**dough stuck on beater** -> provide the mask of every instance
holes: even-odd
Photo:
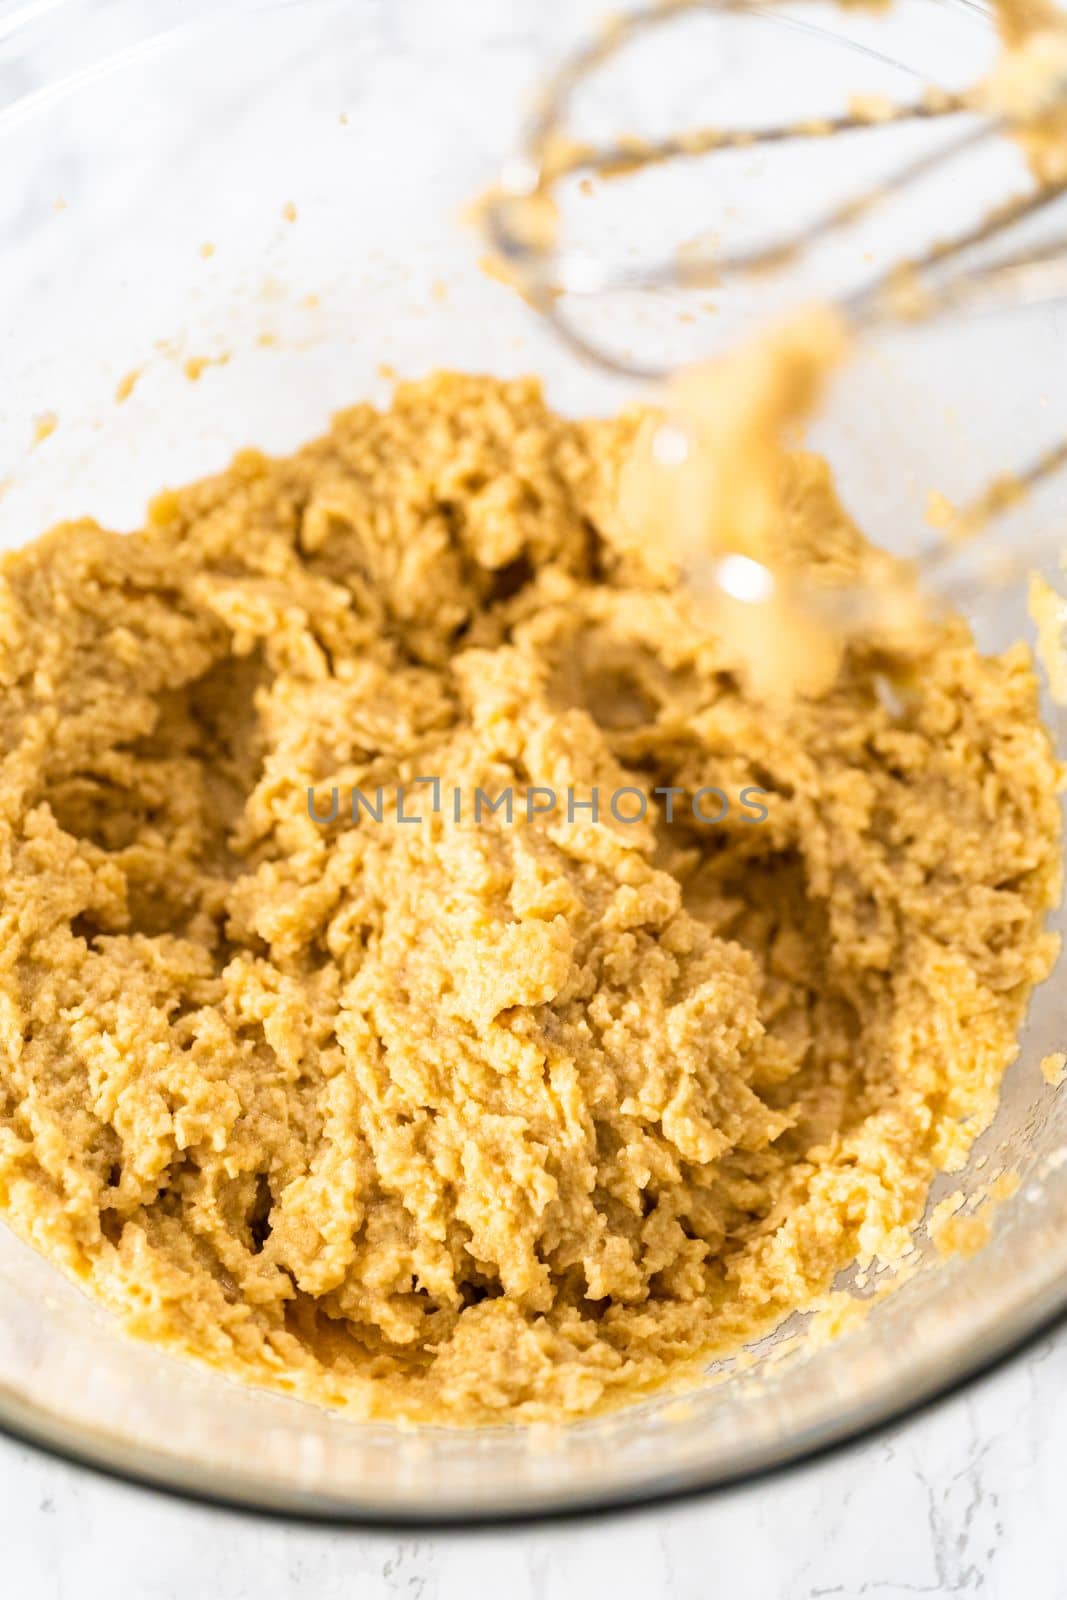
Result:
[[[821,401],[832,374],[850,352],[851,339],[842,318],[830,307],[813,307],[756,336],[718,360],[681,370],[663,385],[661,406],[645,418],[620,476],[620,514],[627,539],[648,551],[648,560],[694,592],[723,650],[730,653],[751,694],[758,699],[822,695],[835,681],[850,633],[889,640],[898,654],[922,649],[928,630],[927,608],[909,564],[867,544],[860,560],[838,567],[820,547],[824,532],[799,502],[810,489],[794,447]]]

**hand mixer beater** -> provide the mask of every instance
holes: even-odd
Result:
[[[579,328],[561,311],[561,295],[597,295],[616,290],[717,289],[799,264],[820,243],[855,226],[872,213],[978,147],[1003,137],[1017,140],[1026,156],[1029,178],[1021,192],[913,257],[879,270],[869,281],[828,301],[839,326],[858,337],[893,322],[909,322],[1062,298],[1067,292],[1067,232],[1019,243],[1031,219],[1044,218],[1067,192],[1067,18],[1043,0],[1003,0],[998,23],[1004,47],[999,64],[985,79],[962,91],[928,90],[908,104],[855,100],[845,114],[753,128],[694,127],[662,139],[620,138],[598,145],[571,136],[572,112],[579,89],[626,46],[693,14],[760,15],[773,7],[750,0],[662,0],[655,6],[615,18],[555,71],[543,93],[519,158],[513,161],[486,206],[486,223],[493,248],[506,262],[528,298],[572,350],[613,373],[652,380],[669,376],[673,365],[632,360]],[[860,131],[873,140],[889,125],[957,123],[952,138],[909,159],[877,186],[831,206],[804,227],[757,248],[733,251],[674,251],[635,268],[614,265],[561,244],[556,197],[564,182],[631,174],[654,166],[736,150],[831,138]],[[923,588],[936,590],[963,541],[973,541],[998,516],[1067,462],[1067,438],[1010,472],[999,476],[955,516],[949,537],[918,559]],[[727,557],[701,574],[729,590],[738,565]],[[674,435],[663,439],[664,455],[686,448]],[[838,608],[861,623],[866,608],[849,604]],[[750,569],[744,579],[751,594],[761,590]],[[996,566],[997,582],[1008,576],[1003,558]]]

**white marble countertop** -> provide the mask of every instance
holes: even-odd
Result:
[[[1067,1595],[1067,1536],[1063,1523],[1062,1486],[1067,1470],[1067,1328],[962,1393],[890,1433],[772,1481],[689,1503],[589,1521],[448,1535],[374,1533],[270,1521],[188,1503],[109,1480],[0,1440],[0,1529],[5,1595],[22,1600],[349,1600],[463,1600],[473,1595],[523,1600],[567,1600],[582,1593],[672,1600],[816,1600],[820,1597],[982,1596],[984,1600],[1059,1600]]]

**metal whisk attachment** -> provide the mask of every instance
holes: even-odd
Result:
[[[555,71],[543,94],[522,150],[485,208],[491,247],[506,260],[528,298],[573,350],[612,372],[639,378],[665,378],[671,367],[634,361],[599,345],[562,313],[560,296],[627,290],[710,288],[797,265],[818,243],[845,230],[981,144],[1006,136],[1045,138],[1045,159],[1031,153],[1029,187],[959,232],[878,273],[861,287],[830,302],[849,329],[861,334],[892,322],[916,321],[970,311],[1038,303],[1067,296],[1067,235],[1011,248],[1021,227],[1067,194],[1067,21],[1050,10],[1050,25],[1031,41],[1028,75],[1014,74],[1015,94],[994,76],[966,92],[930,91],[910,104],[856,103],[848,114],[754,129],[695,128],[662,140],[621,139],[601,147],[576,141],[568,134],[575,96],[591,76],[633,40],[692,13],[757,14],[771,8],[749,0],[659,0],[658,4],[616,19]],[[723,253],[677,252],[630,270],[560,246],[554,198],[566,179],[615,177],[659,164],[721,152],[827,138],[903,124],[961,119],[958,135],[908,161],[877,187],[828,209],[804,228],[757,249]],[[996,481],[958,514],[959,528],[973,534],[1067,462],[1067,440]],[[949,543],[923,562],[924,574],[952,559],[953,547]]]

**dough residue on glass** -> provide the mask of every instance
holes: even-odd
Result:
[[[158,497],[144,530],[123,536],[75,522],[4,558],[0,599],[0,840],[5,884],[0,973],[0,1208],[20,1233],[114,1309],[132,1332],[237,1376],[377,1416],[469,1421],[576,1417],[677,1380],[824,1293],[842,1266],[897,1260],[908,1248],[934,1174],[957,1169],[993,1111],[1031,987],[1049,972],[1056,942],[1042,927],[1059,882],[1058,774],[1025,646],[983,658],[960,619],[943,616],[899,653],[884,637],[851,634],[816,692],[764,695],[670,565],[622,524],[618,482],[644,418],[568,421],[549,411],[535,382],[443,375],[399,386],[389,410],[359,405],[288,460],[243,453],[223,475]],[[868,573],[872,552],[840,506],[824,461],[798,452],[782,456],[776,551],[835,581]],[[762,790],[763,820],[733,805],[714,826],[697,816],[694,795]],[[592,811],[593,791],[647,796],[643,821]],[[478,790],[515,806],[455,818],[446,797]],[[353,790],[382,797],[382,821],[347,806]],[[534,790],[560,797],[552,812],[525,804]]]
[[[1043,1078],[1048,1085],[1053,1088],[1059,1088],[1067,1078],[1067,1052],[1057,1051],[1048,1054],[1042,1058],[1040,1065]]]

